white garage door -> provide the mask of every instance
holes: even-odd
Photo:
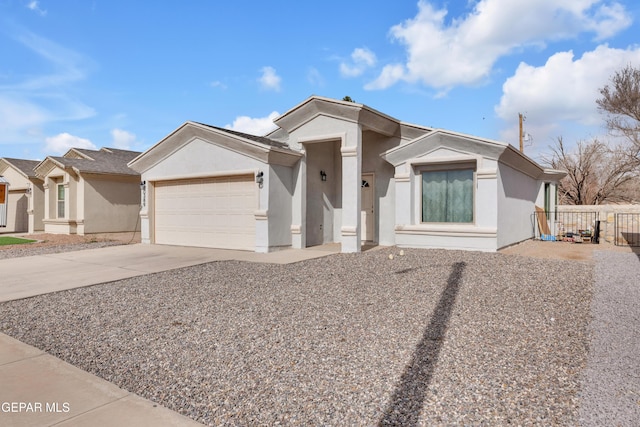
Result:
[[[162,244],[251,250],[255,250],[255,218],[254,213],[257,208],[257,189],[252,175],[155,182],[155,243]]]

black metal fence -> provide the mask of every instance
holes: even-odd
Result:
[[[535,239],[555,241],[586,242],[599,243],[600,231],[600,227],[599,212],[562,212],[537,210],[531,216],[531,220]]]
[[[640,213],[618,213],[615,215],[614,236],[614,243],[618,246],[623,246],[640,247]]]

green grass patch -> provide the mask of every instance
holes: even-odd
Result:
[[[4,237],[0,236],[0,246],[13,245],[30,243],[35,242],[35,240],[6,236]]]

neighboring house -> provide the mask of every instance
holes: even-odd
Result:
[[[343,252],[360,252],[363,242],[410,247],[449,248],[491,251],[533,237],[532,213],[536,204],[543,206],[547,194],[547,208],[552,209],[556,183],[564,173],[543,168],[508,144],[442,130],[405,123],[361,104],[313,96],[274,120],[278,128],[264,138],[188,121],[128,164],[141,174],[144,185],[141,218],[142,242],[254,250],[265,253],[283,247],[301,248],[339,241]]]
[[[57,234],[86,234],[106,232],[124,232],[139,229],[138,216],[140,208],[140,175],[128,167],[127,163],[141,153],[111,148],[96,150],[72,148],[61,157],[47,157],[35,167],[36,174],[44,181],[44,213],[43,220],[45,232]]]
[[[34,168],[38,165],[39,161],[8,158],[0,158],[0,176],[4,176],[9,185],[9,196],[7,210],[7,226],[2,230],[8,232],[25,232],[32,233],[44,230],[43,222],[44,206],[44,194],[43,181],[37,177]]]

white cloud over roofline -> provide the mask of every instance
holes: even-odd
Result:
[[[603,126],[604,117],[598,112],[596,101],[600,96],[599,89],[610,83],[611,76],[618,70],[628,65],[640,67],[640,46],[624,49],[616,49],[604,44],[576,59],[572,51],[559,52],[551,56],[544,65],[536,67],[521,62],[513,76],[509,77],[503,85],[503,92],[500,102],[495,108],[496,115],[506,121],[516,123],[514,119],[520,111],[527,114],[527,128],[538,140],[547,142],[567,131],[558,127],[558,123],[574,123],[583,128]],[[503,132],[503,137],[517,135],[515,125]],[[586,138],[590,135],[583,135],[578,138]]]
[[[260,118],[254,118],[247,116],[240,116],[235,119],[232,124],[227,124],[224,128],[253,135],[262,136],[276,129],[277,127],[273,121],[276,118],[281,114],[273,110],[268,116]]]
[[[583,33],[593,33],[596,40],[602,40],[612,36],[631,25],[631,18],[622,5],[616,2],[606,2],[602,0],[565,0],[561,2],[554,0],[483,0],[475,2],[472,10],[464,16],[447,19],[448,12],[447,8],[438,8],[428,1],[419,0],[417,16],[392,27],[390,31],[391,38],[404,46],[407,54],[406,62],[388,64],[384,66],[378,78],[367,84],[366,89],[385,89],[399,82],[420,83],[433,88],[448,89],[458,85],[473,85],[481,83],[489,77],[497,60],[519,49],[529,46],[543,46],[548,42],[571,38]]]
[[[52,155],[63,154],[71,148],[97,149],[96,145],[92,143],[89,139],[78,137],[65,132],[52,137],[47,137],[45,140],[45,145],[44,150],[47,155]]]
[[[356,77],[362,75],[366,69],[372,67],[376,64],[377,60],[375,53],[367,48],[356,48],[351,54],[351,63],[343,62],[340,65],[340,72],[343,77]]]
[[[131,149],[136,140],[136,135],[130,132],[120,129],[116,128],[111,130],[112,142],[112,147],[115,148],[127,150]]]

